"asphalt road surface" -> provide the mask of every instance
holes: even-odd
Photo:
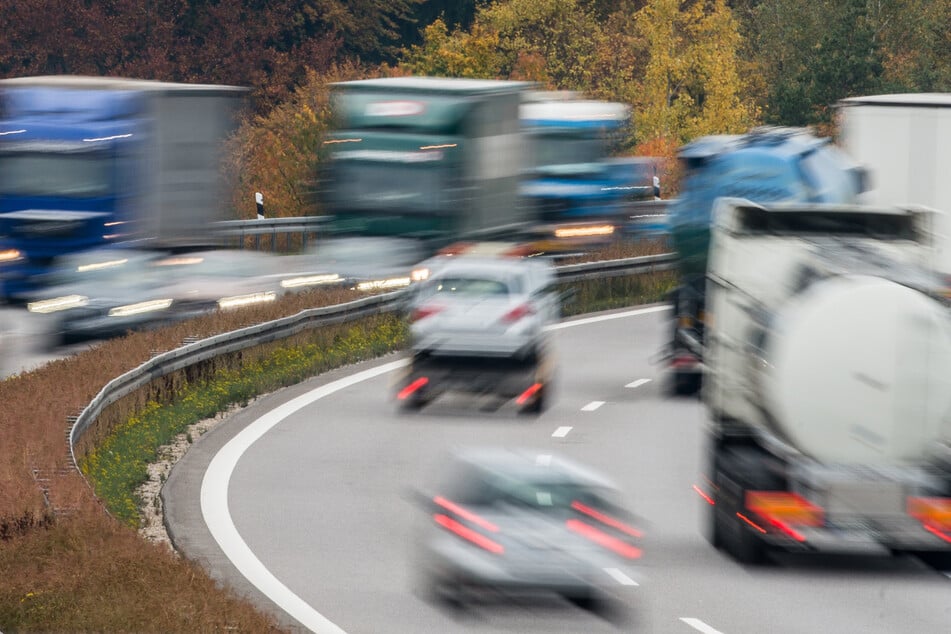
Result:
[[[912,558],[779,557],[773,566],[743,568],[707,544],[701,533],[704,502],[692,491],[702,465],[704,413],[698,401],[667,396],[663,377],[649,359],[660,348],[666,312],[658,307],[651,311],[623,311],[586,318],[555,332],[560,369],[552,408],[537,418],[518,417],[510,406],[488,412],[480,399],[447,396],[416,415],[397,414],[391,385],[399,364],[397,356],[340,370],[261,399],[197,442],[173,471],[163,493],[173,539],[184,554],[203,563],[211,573],[280,615],[290,627],[319,632],[580,632],[621,631],[740,634],[753,632],[940,633],[951,631],[951,580]],[[411,491],[432,489],[434,470],[451,447],[475,446],[518,446],[562,454],[607,472],[624,490],[629,507],[646,521],[645,553],[635,586],[627,586],[628,618],[618,623],[556,599],[484,605],[457,613],[427,602],[419,589],[414,535],[425,514],[413,503]]]

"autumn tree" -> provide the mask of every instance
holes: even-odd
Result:
[[[458,29],[450,33],[447,26],[440,18],[424,29],[422,43],[405,51],[400,65],[413,74],[422,75],[471,78],[501,78],[503,74],[504,59],[499,50],[499,37],[497,32],[485,28],[479,23],[474,24],[470,31]]]
[[[366,69],[353,63],[345,63],[321,73],[309,69],[304,82],[287,99],[264,115],[259,115],[245,121],[229,143],[227,172],[233,193],[233,206],[239,217],[253,218],[255,213],[253,194],[258,191],[265,193],[269,213],[279,217],[310,215],[320,213],[314,198],[313,184],[318,170],[324,136],[333,122],[329,96],[329,83],[366,78]]]
[[[644,40],[647,58],[634,106],[639,142],[654,138],[665,138],[684,141],[700,135],[743,131],[755,123],[758,115],[756,108],[744,98],[743,84],[737,70],[740,41],[737,24],[724,0],[699,0],[695,2],[680,0],[653,0],[635,14],[633,24],[635,34]]]
[[[412,11],[422,0],[80,0],[65,2],[55,0],[22,0],[0,3],[0,22],[6,29],[0,44],[0,76],[59,74],[119,75],[174,81],[235,84],[253,87],[260,111],[274,104],[305,78],[305,69],[327,70],[340,56],[357,56],[368,60],[384,59],[396,50],[401,26],[414,20]]]
[[[492,78],[515,78],[539,81],[552,88],[584,90],[590,82],[590,71],[599,47],[601,29],[592,11],[580,0],[507,0],[480,6],[469,31],[459,28],[452,31],[440,20],[424,30],[423,42],[405,51],[401,63],[415,73],[439,75]]]

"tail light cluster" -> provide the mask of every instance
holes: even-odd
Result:
[[[436,496],[433,502],[445,512],[438,512],[433,515],[434,522],[465,540],[489,552],[496,554],[504,554],[504,547],[488,535],[500,532],[498,526],[475,513],[463,507],[440,496]]]
[[[504,323],[510,324],[515,323],[524,318],[535,314],[533,307],[527,303],[523,303],[510,310],[502,316],[501,321]]]
[[[413,310],[410,316],[410,322],[416,322],[444,311],[444,307],[436,304],[427,304],[418,307]]]
[[[907,510],[908,514],[921,522],[924,529],[945,541],[951,543],[951,498],[931,497],[908,497],[907,502]]]
[[[794,527],[819,527],[825,524],[825,514],[822,508],[796,493],[783,491],[747,491],[745,505],[748,510],[768,525],[785,535],[799,542],[804,542],[807,538]],[[767,531],[753,520],[737,512],[739,517],[762,532]]]
[[[639,538],[644,535],[641,531],[615,518],[575,500],[570,507],[585,519],[571,518],[565,521],[567,529],[627,559],[635,559],[641,557],[642,551],[631,542],[633,538]],[[488,552],[501,555],[505,552],[504,546],[498,542],[495,536],[499,531],[498,526],[468,509],[438,495],[432,500],[439,509],[432,517],[438,525],[474,545]]]
[[[635,559],[641,557],[642,551],[630,542],[632,538],[638,538],[643,537],[643,532],[609,515],[595,509],[578,501],[572,501],[571,509],[586,517],[582,519],[575,518],[567,520],[566,524],[568,529],[621,556],[630,559]],[[593,519],[595,523],[588,521]]]

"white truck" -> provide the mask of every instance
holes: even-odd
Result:
[[[921,207],[883,207],[797,203],[759,205],[743,199],[721,198],[716,205],[707,276],[707,328],[703,398],[710,419],[709,472],[696,488],[708,504],[708,540],[743,563],[759,563],[770,549],[801,552],[876,553],[910,552],[939,565],[951,560],[951,313],[929,263],[936,211]]]
[[[866,96],[844,99],[838,103],[841,141],[846,151],[867,168],[870,177],[867,190],[860,201],[874,205],[921,204],[946,212],[936,228],[935,265],[951,283],[951,179],[947,178],[951,171],[951,93],[923,93]]]

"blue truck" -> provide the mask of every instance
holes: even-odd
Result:
[[[35,288],[50,271],[56,257],[88,249],[132,241],[162,247],[205,246],[215,241],[209,230],[210,223],[224,218],[221,164],[223,141],[232,133],[247,90],[229,86],[181,84],[128,79],[64,76],[45,76],[0,80],[0,278],[4,298],[15,300]]]
[[[630,107],[620,103],[584,99],[571,92],[528,92],[520,109],[521,126],[527,135],[531,154],[527,176],[521,184],[521,195],[534,209],[539,221],[562,229],[574,223],[580,225],[576,233],[583,234],[584,223],[592,223],[593,230],[605,225],[623,230],[636,230],[643,226],[641,217],[630,223],[631,202],[650,200],[660,195],[656,163],[649,157],[611,157],[611,147],[630,123]]]
[[[699,138],[682,147],[677,155],[685,171],[680,194],[672,203],[669,212],[672,240],[679,259],[679,285],[670,295],[673,311],[672,329],[665,354],[675,394],[694,394],[701,388],[703,367],[705,287],[712,215],[715,201],[722,197],[744,198],[753,202],[856,203],[865,186],[865,171],[827,139],[815,137],[805,128],[762,127],[742,135],[718,135]]]

